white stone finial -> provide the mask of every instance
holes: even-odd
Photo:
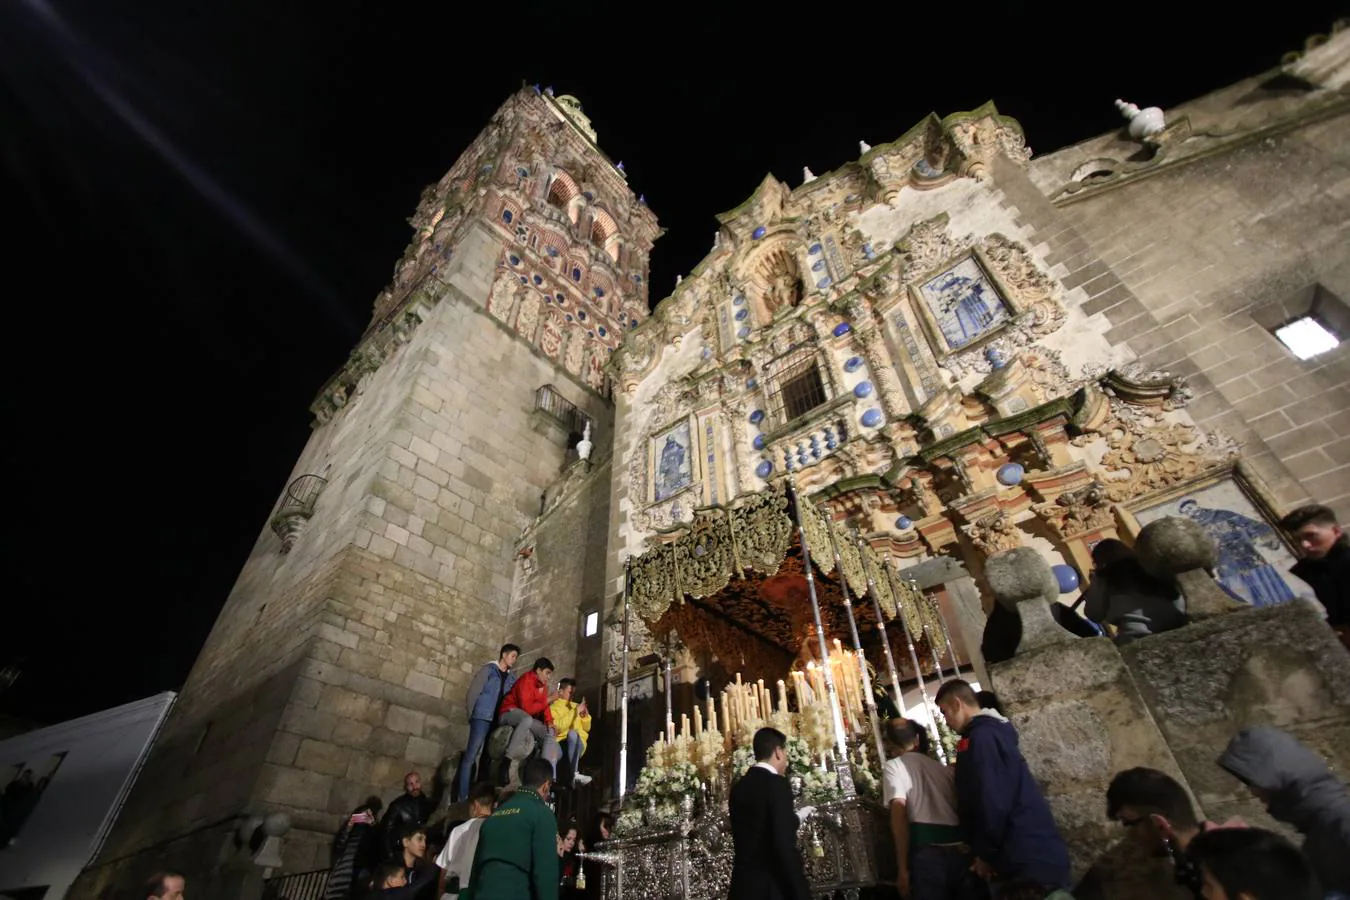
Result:
[[[1128,132],[1131,138],[1139,140],[1158,133],[1164,130],[1166,126],[1164,111],[1158,107],[1149,107],[1141,110],[1138,106],[1116,98],[1115,105],[1124,117],[1129,121]]]
[[[591,435],[591,424],[589,420],[585,424],[582,438],[576,446],[579,458],[582,460],[588,460],[593,449],[593,444],[590,439]]]
[[[712,246],[712,250],[715,251],[719,249],[721,245],[721,235],[720,231],[715,232],[713,245]]]
[[[682,282],[683,276],[677,274],[675,283],[677,288]]]
[[[808,167],[803,167],[803,184],[809,183],[815,180],[817,178]]]
[[[859,140],[859,149],[860,155],[864,155],[872,149],[871,145],[864,141]]]

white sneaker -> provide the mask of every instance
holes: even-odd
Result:
[[[593,781],[592,776],[586,775],[580,772],[576,772],[574,775],[573,784],[575,785],[584,786],[589,784]]]

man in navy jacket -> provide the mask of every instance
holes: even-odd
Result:
[[[955,780],[960,818],[976,858],[972,868],[979,876],[990,881],[995,890],[1034,885],[1043,887],[1045,893],[1070,886],[1070,864],[1067,849],[1058,831],[1047,804],[1020,753],[1016,731],[1003,716],[991,709],[981,709],[973,689],[965,680],[951,680],[942,685],[936,701],[949,726],[963,736],[957,746]]]

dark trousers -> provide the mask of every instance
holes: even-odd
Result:
[[[910,867],[911,900],[985,900],[988,896],[985,884],[969,870],[974,858],[966,845],[927,844],[912,853]]]

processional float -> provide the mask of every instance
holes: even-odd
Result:
[[[798,834],[813,893],[856,897],[863,888],[892,883],[895,871],[888,819],[880,797],[880,774],[885,755],[872,670],[866,658],[852,598],[867,593],[877,622],[881,651],[897,708],[903,713],[902,684],[886,624],[898,620],[931,729],[936,756],[946,763],[948,750],[921,666],[917,638],[929,649],[936,678],[943,678],[940,643],[956,676],[960,664],[938,601],[903,579],[888,554],[884,559],[857,531],[841,536],[828,510],[803,503],[789,471],[785,491],[770,490],[747,498],[745,503],[709,513],[711,525],[696,520],[688,547],[665,544],[625,564],[622,596],[618,786],[619,809],[613,838],[580,855],[583,863],[599,864],[605,898],[720,898],[726,895],[733,857],[727,808],[730,785],[754,762],[749,742],[755,730],[769,724],[789,735],[789,775],[796,804],[815,807]],[[650,746],[635,790],[629,791],[628,749],[633,607],[650,623],[683,598],[709,596],[749,570],[775,575],[796,533],[814,632],[812,661],[788,673],[797,707],[790,707],[785,679],[777,680],[776,698],[762,679],[743,681],[739,672],[716,699],[712,694],[677,721],[671,696],[671,652],[663,653],[666,713],[663,734]],[[836,573],[850,649],[828,640],[814,569]]]

